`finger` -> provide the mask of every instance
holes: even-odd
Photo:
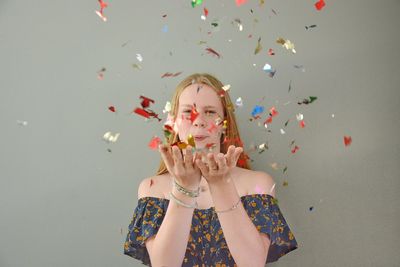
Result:
[[[217,162],[219,170],[225,170],[227,167],[227,163],[226,158],[225,158],[223,153],[219,153],[216,157]]]
[[[184,168],[183,164],[182,155],[180,149],[176,146],[173,146],[172,149],[173,158],[175,163],[175,165],[181,172]]]
[[[227,164],[229,166],[233,165],[234,163],[234,157],[235,147],[234,145],[230,145],[228,148],[228,150],[226,154]]]
[[[213,153],[209,153],[207,156],[207,162],[210,170],[211,170],[215,171],[218,167],[218,166],[214,158],[214,154]]]
[[[238,147],[235,149],[234,156],[234,166],[236,166],[236,165],[241,153],[243,152],[243,148],[242,147]]]
[[[193,169],[193,160],[192,147],[189,145],[188,145],[185,150],[185,155],[184,159],[185,167],[189,169]]]
[[[163,144],[159,145],[159,151],[161,154],[161,156],[168,170],[170,170],[174,167],[174,163],[170,152],[168,146],[162,145]]]
[[[208,169],[206,165],[201,159],[202,158],[197,158],[195,161],[196,165],[200,170],[203,174],[208,174]]]

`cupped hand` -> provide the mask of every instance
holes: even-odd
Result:
[[[243,147],[236,147],[232,144],[228,149],[226,154],[220,153],[216,154],[212,153],[208,153],[206,156],[206,163],[199,159],[195,160],[196,164],[200,170],[203,176],[209,184],[214,184],[219,183],[225,180],[236,165],[241,153],[243,152]]]
[[[171,147],[169,145],[165,145],[161,144],[159,148],[160,153],[168,171],[177,181],[180,185],[190,190],[194,190],[198,188],[201,180],[201,172],[198,166],[194,162],[199,155],[196,152],[194,156],[192,152],[192,147],[189,145],[186,147],[184,155],[181,150],[175,145]]]

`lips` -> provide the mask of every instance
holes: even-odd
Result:
[[[206,139],[207,137],[208,139],[208,136],[200,135],[196,135],[195,137],[194,135],[194,140],[197,141],[202,141]]]

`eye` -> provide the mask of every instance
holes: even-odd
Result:
[[[209,110],[205,112],[211,114],[209,113],[214,114],[217,112],[210,110]]]
[[[184,110],[183,113],[191,113],[191,110]]]

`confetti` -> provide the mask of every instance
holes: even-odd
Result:
[[[202,4],[203,0],[192,0],[191,3],[193,8],[196,6],[198,6]]]
[[[305,123],[303,119],[302,122],[301,120],[299,124],[301,128],[304,128],[305,127]]]
[[[243,31],[243,26],[240,19],[238,18],[234,19],[234,22],[236,22],[239,29],[239,31]]]
[[[174,74],[172,73],[166,72],[168,73],[163,74],[161,77],[161,78],[168,77],[175,77],[181,74],[183,72],[178,72]]]
[[[160,138],[156,136],[152,138],[148,145],[150,149],[155,150],[157,150],[159,145],[162,143]]]
[[[285,127],[288,125],[289,121],[290,120],[287,120],[284,125],[285,125]]]
[[[273,49],[271,48],[269,48],[268,53],[268,55],[273,56],[271,55],[275,55],[275,53]]]
[[[193,106],[191,111],[190,118],[191,123],[193,124],[194,120],[195,121],[199,114],[197,111],[195,106]]]
[[[243,102],[241,97],[240,97],[236,99],[235,104],[236,106],[241,107],[243,106]]]
[[[120,133],[113,134],[109,131],[110,132],[106,132],[103,136],[103,140],[109,143],[115,143],[117,140],[120,134]]]
[[[295,68],[300,69],[301,69],[302,72],[305,72],[305,67],[304,69],[303,65],[294,65]]]
[[[162,30],[164,33],[168,32],[168,25],[164,25],[162,29]]]
[[[166,113],[171,111],[171,102],[167,101],[164,108],[163,113]]]
[[[246,3],[248,1],[246,0],[236,0],[236,5],[239,6],[240,6]]]
[[[27,126],[28,122],[26,121],[17,120],[17,124],[23,126]]]
[[[352,139],[351,136],[344,136],[344,143],[346,147],[350,145],[352,143]]]
[[[103,12],[104,8],[105,8],[109,5],[101,0],[98,0],[98,1],[100,5],[100,11],[96,10],[95,9],[95,13],[105,22],[107,21],[107,19],[104,15]]]
[[[138,69],[141,70],[142,68],[140,65],[136,64],[132,64],[132,66],[134,69]]]
[[[309,207],[309,211],[311,211],[315,208],[312,206],[311,206]]]
[[[303,99],[303,100],[302,102],[298,102],[299,105],[304,104],[309,104],[313,102],[318,98],[314,96],[310,96],[309,98],[311,99]]]
[[[270,64],[266,63],[263,68],[264,72],[268,73],[268,74],[271,78],[274,77],[276,70],[274,70]]]
[[[230,89],[231,85],[229,84],[225,85],[221,88],[225,91],[228,91]]]
[[[288,186],[288,182],[287,181],[283,181],[283,186]]]
[[[260,36],[258,40],[257,47],[255,49],[254,54],[258,54],[262,49],[261,42],[261,38]]]
[[[290,92],[291,88],[291,84],[292,80],[290,80],[289,85],[288,92]]]
[[[324,0],[320,0],[314,4],[316,9],[319,11],[320,10],[325,6],[325,4]]]
[[[101,80],[104,78],[104,73],[106,70],[106,68],[104,67],[96,73],[98,74],[97,78]]]
[[[276,15],[277,15],[277,12],[273,9],[271,9],[272,12]]]
[[[318,25],[312,24],[314,25],[305,26],[306,30],[307,30],[311,28],[314,28]]]
[[[108,109],[112,112],[116,112],[116,110],[114,106],[109,106]]]
[[[286,133],[285,132],[281,127],[280,131],[282,135]]]
[[[300,114],[296,114],[296,119],[299,121],[303,120],[304,117],[303,114],[299,113]]]
[[[297,152],[298,149],[299,151],[299,148],[296,144],[295,146],[291,151],[292,155],[293,154]]]
[[[294,45],[290,40],[286,40],[282,38],[279,38],[275,41],[280,44],[288,50],[290,50],[293,52],[291,53],[296,53],[296,50],[294,49]]]
[[[208,47],[205,49],[209,54],[217,56],[219,59],[221,57],[220,54],[213,49],[209,47]]]
[[[140,96],[140,97],[142,100],[141,104],[142,108],[135,108],[134,112],[139,115],[144,116],[142,117],[148,118],[153,117],[158,119],[158,121],[162,121],[161,120],[155,112],[151,110],[150,109],[146,110],[150,105],[150,103],[154,103],[154,100],[151,99],[144,96]]]
[[[287,166],[285,166],[284,170],[283,168],[283,172],[284,174],[287,170]]]
[[[141,54],[136,54],[136,57],[139,62],[142,62],[143,60],[143,56],[142,58]]]
[[[265,107],[261,106],[256,105],[253,109],[253,111],[251,113],[252,116],[254,117],[259,114],[261,114],[264,110],[264,108]]]

